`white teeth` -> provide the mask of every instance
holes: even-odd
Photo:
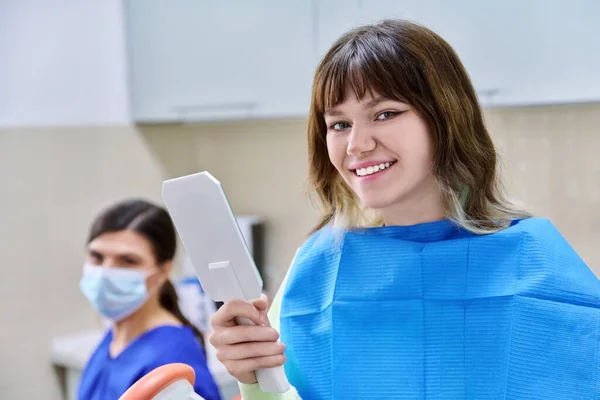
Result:
[[[394,163],[392,162],[385,162],[387,163],[383,163],[363,168],[356,169],[355,171],[358,176],[363,176],[370,175],[390,167]]]

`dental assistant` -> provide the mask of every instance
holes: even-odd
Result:
[[[177,293],[169,278],[176,249],[176,233],[168,213],[162,208],[143,200],[127,200],[112,206],[102,212],[92,224],[87,245],[87,255],[80,284],[81,291],[97,312],[112,323],[84,369],[78,391],[78,400],[96,400],[117,399],[140,378],[159,366],[170,363],[184,363],[193,367],[196,377],[194,390],[207,400],[220,400],[219,390],[208,368],[202,333],[183,316],[178,304]]]

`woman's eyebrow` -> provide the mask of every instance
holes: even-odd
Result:
[[[324,116],[340,116],[344,114],[340,111],[334,108],[333,109],[329,109],[324,112]]]
[[[118,256],[117,257],[122,259],[127,258],[132,259],[136,261],[141,261],[142,259],[143,258],[134,253],[120,253],[116,255]]]

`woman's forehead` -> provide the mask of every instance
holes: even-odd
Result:
[[[350,81],[344,85],[344,90],[340,92],[338,96],[335,96],[335,103],[333,98],[330,99],[332,100],[327,106],[326,111],[333,109],[345,103],[351,102],[364,103],[376,98],[384,97],[379,91],[375,89],[370,87],[363,89],[358,87]]]
[[[144,257],[152,254],[152,249],[149,241],[139,234],[130,230],[122,230],[124,231],[112,232],[107,232],[100,235],[91,241],[88,245],[88,251],[92,251],[107,255],[115,256],[130,255],[136,255],[140,257]]]

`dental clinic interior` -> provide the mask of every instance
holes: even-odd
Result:
[[[505,187],[534,213],[550,219],[596,275],[600,274],[600,0],[237,0],[0,0],[0,258],[3,274],[0,285],[0,399],[76,400],[82,372],[110,323],[93,309],[80,288],[91,223],[101,210],[123,199],[137,198],[163,205],[163,182],[208,170],[221,184],[270,299],[276,294],[296,251],[319,220],[319,211],[306,193],[308,169],[307,126],[314,72],[320,60],[341,34],[358,25],[388,18],[404,18],[426,25],[445,38],[461,58],[475,88],[489,132],[497,145]],[[178,293],[179,307],[188,320],[209,337],[211,313],[220,307],[203,291],[191,260],[179,242],[170,277]],[[204,341],[207,363],[223,400],[239,398],[239,385],[220,361],[209,341]]]

